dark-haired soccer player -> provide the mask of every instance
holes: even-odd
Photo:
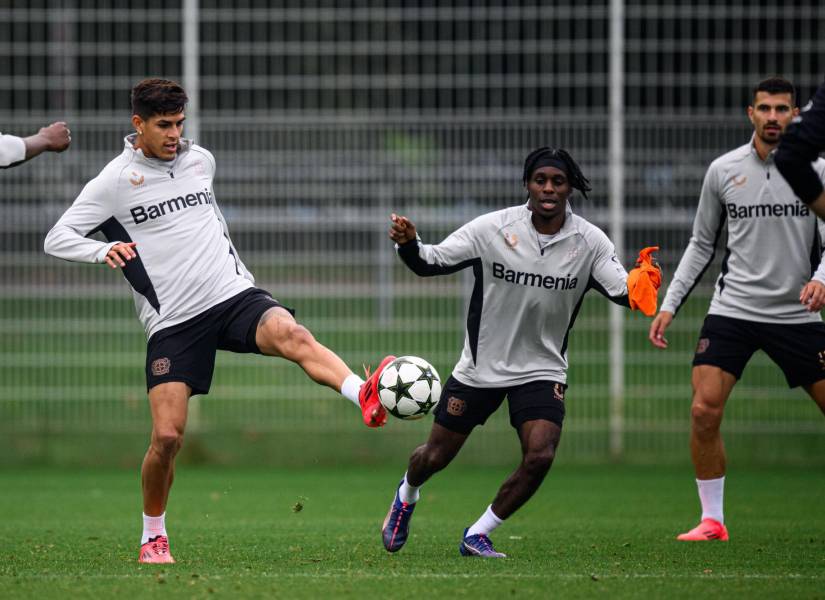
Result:
[[[776,165],[798,198],[808,206],[821,218],[825,218],[825,188],[814,166],[821,152],[825,151],[825,82],[817,88],[814,96],[788,127],[783,135],[776,153]]]
[[[750,142],[714,160],[705,176],[691,238],[670,285],[660,311],[650,326],[649,339],[658,348],[668,347],[664,334],[677,312],[712,261],[719,238],[727,230],[725,256],[693,359],[690,445],[702,511],[700,524],[677,538],[684,541],[729,540],[723,513],[723,495],[727,461],[720,431],[725,402],[753,353],[760,348],[781,368],[790,387],[802,386],[825,413],[825,327],[819,313],[825,302],[825,267],[822,263],[822,223],[799,201],[775,166],[773,156],[782,132],[797,112],[793,84],[778,77],[760,82],[754,89],[752,105],[746,110],[755,130]],[[819,160],[813,165],[820,180],[825,179],[825,161]]]
[[[295,321],[291,310],[282,306],[266,292],[255,287],[254,280],[238,256],[211,189],[216,167],[212,153],[181,137],[187,96],[178,84],[168,80],[150,79],[139,82],[132,90],[132,124],[137,132],[126,137],[124,151],[92,179],[46,237],[45,252],[63,259],[120,267],[131,285],[138,315],[148,335],[146,378],[153,425],[151,441],[142,466],[144,525],[139,561],[151,563],[172,562],[165,525],[165,511],[174,473],[174,459],[182,443],[189,397],[209,392],[217,349],[282,357],[298,364],[316,382],[333,388],[360,407],[367,426],[383,426],[387,416],[377,399],[377,377],[392,357],[386,357],[367,383],[353,373],[337,355],[316,341],[310,332]],[[97,241],[86,236],[99,231],[109,242]]]
[[[71,142],[71,133],[65,122],[57,122],[41,128],[36,134],[23,138],[7,134],[0,134],[0,168],[7,168],[16,166],[37,156],[45,151],[61,152],[67,149]]]
[[[482,215],[458,229],[437,245],[421,244],[412,220],[393,214],[390,234],[404,263],[419,276],[445,275],[470,267],[476,278],[468,312],[465,342],[461,358],[444,386],[428,442],[414,450],[383,525],[382,540],[388,552],[398,551],[407,540],[410,520],[419,497],[419,487],[453,460],[476,425],[483,425],[507,397],[511,424],[517,430],[523,454],[521,464],[503,484],[495,498],[478,520],[465,530],[458,550],[465,556],[504,557],[493,546],[488,535],[526,502],[540,486],[553,461],[559,443],[565,410],[564,399],[567,382],[567,356],[568,336],[586,291],[593,288],[617,304],[629,306],[626,272],[616,256],[613,244],[601,230],[572,212],[568,200],[575,188],[585,197],[591,186],[567,151],[543,147],[527,155],[522,179],[529,198],[525,204]]]

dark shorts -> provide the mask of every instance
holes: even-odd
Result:
[[[269,308],[282,306],[265,291],[255,288],[251,288],[225,301],[182,323],[163,329],[152,335],[148,342],[146,364],[147,390],[163,382],[183,382],[191,386],[193,394],[207,394],[211,384],[217,350],[226,350],[238,353],[261,353],[255,341],[258,321]],[[287,308],[293,314],[294,310]]]
[[[543,380],[505,388],[476,388],[461,383],[451,375],[443,387],[440,400],[435,410],[435,422],[456,433],[469,434],[475,426],[484,424],[489,417],[498,409],[507,396],[511,425],[517,429],[525,422],[538,419],[551,421],[561,427],[565,415],[564,398],[566,384]]]
[[[710,365],[718,367],[739,379],[747,363],[756,350],[763,350],[783,371],[789,387],[809,385],[825,378],[825,323],[782,324],[760,323],[716,315],[707,315],[700,333],[700,338],[694,355],[693,366]]]

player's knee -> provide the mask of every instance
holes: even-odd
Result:
[[[289,340],[289,347],[290,355],[296,360],[308,354],[312,349],[316,342],[314,337],[308,329],[299,324],[295,323],[290,329]]]
[[[693,401],[691,408],[691,416],[694,428],[699,431],[710,431],[717,430],[721,423],[723,411],[721,404],[714,402],[700,396],[696,396]]]
[[[156,452],[164,459],[170,459],[174,457],[182,447],[183,441],[183,432],[173,428],[156,430],[153,435],[152,444]]]
[[[541,476],[545,475],[552,465],[555,455],[555,449],[550,446],[539,449],[528,450],[523,457],[523,467],[530,475],[537,476]]]

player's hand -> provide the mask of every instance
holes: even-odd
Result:
[[[665,349],[669,346],[664,334],[666,330],[673,320],[673,313],[666,311],[660,311],[652,322],[649,331],[649,341],[657,348]]]
[[[119,242],[112,246],[104,259],[107,265],[109,265],[113,270],[119,267],[123,268],[127,265],[123,260],[127,261],[131,260],[137,256],[135,249],[136,243],[134,242],[125,243]]]
[[[815,280],[810,280],[802,289],[800,293],[800,301],[806,308],[810,312],[819,312],[825,305],[825,284]]]
[[[71,133],[65,122],[56,122],[39,130],[38,135],[45,141],[47,151],[61,152],[67,149],[71,142]]]
[[[416,228],[413,222],[406,217],[392,213],[391,218],[392,225],[388,236],[397,244],[402,245],[416,239]]]

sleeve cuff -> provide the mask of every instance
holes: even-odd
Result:
[[[0,162],[4,165],[8,165],[25,160],[26,154],[26,148],[25,141],[20,137],[9,135],[0,135]]]
[[[418,252],[418,247],[421,239],[417,236],[416,238],[407,242],[403,244],[395,244],[395,248],[399,254],[408,254],[412,253],[417,254]]]
[[[122,242],[116,241],[104,245],[95,257],[95,263],[104,263],[106,256],[113,246]]]

